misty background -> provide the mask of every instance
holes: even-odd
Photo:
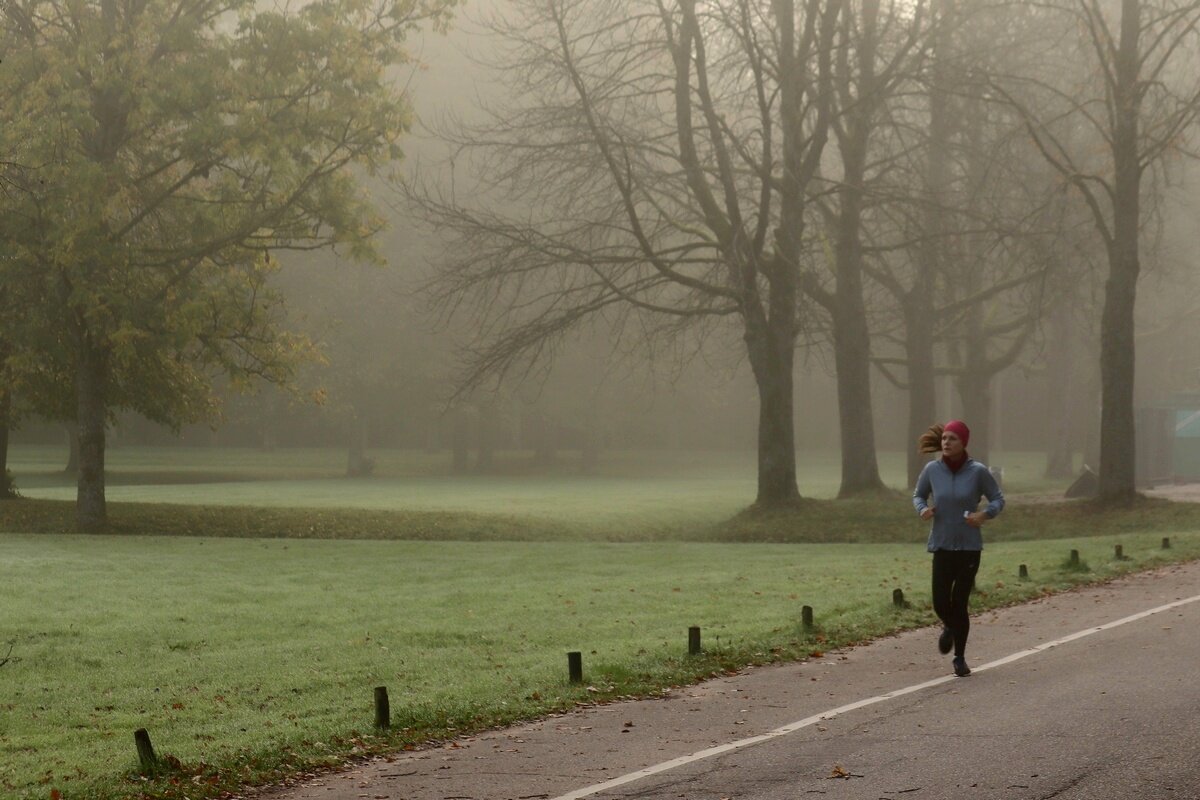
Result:
[[[718,325],[668,341],[636,341],[595,319],[554,344],[531,366],[515,370],[465,395],[459,393],[466,352],[479,333],[471,317],[434,306],[428,289],[449,242],[417,220],[394,189],[377,181],[370,190],[389,220],[379,246],[386,265],[364,264],[328,251],[277,256],[284,266],[272,279],[285,300],[288,328],[313,340],[319,357],[301,368],[293,387],[258,382],[249,393],[222,389],[218,422],[186,425],[176,432],[129,412],[120,412],[110,432],[109,445],[236,446],[257,448],[334,447],[346,449],[349,475],[371,474],[371,450],[397,448],[444,452],[447,471],[512,470],[524,465],[588,471],[609,451],[646,449],[754,451],[758,425],[754,380],[736,327]],[[1074,299],[1054,298],[1011,364],[992,378],[991,452],[1046,451],[1048,472],[1066,445],[1071,471],[1097,461],[1100,385],[1096,337],[1103,279],[1099,268],[1081,279]],[[1136,405],[1140,407],[1191,407],[1200,400],[1200,175],[1191,161],[1173,160],[1144,245],[1138,308]],[[448,119],[475,120],[480,102],[503,105],[505,88],[485,64],[499,46],[477,22],[498,4],[477,1],[465,4],[448,34],[425,33],[412,45],[420,63],[402,77],[419,120],[404,141],[404,172],[464,194],[472,192],[472,177],[437,131]],[[838,400],[828,331],[812,330],[797,343],[795,419],[797,450],[838,450]],[[913,447],[906,426],[908,394],[873,368],[871,389],[876,441],[882,451],[904,451]],[[13,444],[62,444],[65,464],[71,435],[63,424],[28,418],[12,435]],[[937,421],[963,415],[963,405],[951,376],[937,378]],[[1066,328],[1054,328],[1049,321],[1057,303],[1072,305]],[[872,354],[887,352],[886,334],[876,331]],[[1050,343],[1068,333],[1069,350],[1054,354]]]

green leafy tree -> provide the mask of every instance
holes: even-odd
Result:
[[[248,0],[12,0],[5,4],[6,46],[0,152],[19,152],[28,177],[5,209],[5,239],[14,252],[10,277],[19,284],[45,288],[34,319],[56,342],[72,386],[80,442],[77,517],[81,530],[97,530],[106,524],[104,485],[105,426],[113,412],[126,408],[173,427],[213,413],[212,376],[225,372],[236,382],[260,376],[281,382],[307,350],[305,341],[282,330],[279,297],[268,288],[277,250],[336,247],[358,260],[377,258],[371,238],[383,224],[360,186],[361,177],[378,175],[400,156],[398,142],[408,123],[407,103],[390,81],[391,70],[407,61],[404,39],[419,24],[445,25],[455,0],[325,0],[268,10]]]

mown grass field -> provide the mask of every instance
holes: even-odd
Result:
[[[372,478],[344,478],[344,453],[330,450],[171,449],[117,447],[107,454],[109,500],[116,502],[307,509],[313,508],[498,515],[569,528],[577,536],[621,539],[623,530],[636,529],[636,538],[679,531],[692,537],[695,528],[727,520],[753,500],[756,484],[753,454],[737,452],[622,452],[604,454],[594,474],[580,474],[575,454],[565,452],[556,467],[536,469],[524,454],[499,454],[497,475],[451,475],[449,455],[404,451],[373,451],[378,466]],[[9,461],[23,495],[36,499],[74,500],[74,480],[61,472],[66,452],[57,447],[14,447]],[[827,499],[835,497],[841,475],[837,453],[818,451],[797,453],[800,490],[805,497]],[[1042,481],[1040,453],[1001,454],[994,460],[1005,465],[1006,489],[1013,492],[1062,490],[1063,484]],[[881,453],[881,471],[887,485],[905,493],[903,453]]]
[[[605,454],[594,474],[581,474],[570,453],[557,466],[535,470],[523,455],[501,455],[498,475],[450,475],[448,454],[379,451],[376,474],[364,479],[344,478],[344,454],[329,450],[282,450],[272,451],[120,447],[109,452],[107,484],[114,529],[127,533],[493,540],[597,540],[616,541],[732,539],[845,541],[853,536],[860,541],[896,540],[909,530],[890,504],[825,506],[797,529],[797,519],[727,525],[755,496],[755,468],[752,454],[723,452],[626,452]],[[9,458],[21,492],[29,499],[59,502],[0,509],[0,527],[10,530],[71,531],[74,482],[61,471],[66,453],[56,447],[16,447]],[[835,452],[802,452],[798,454],[799,484],[805,498],[830,499],[836,495],[841,468]],[[1063,485],[1042,481],[1040,454],[1018,453],[1004,456],[1006,491],[1061,491]],[[882,453],[881,470],[887,484],[905,495],[903,453]]]
[[[46,498],[0,505],[0,641],[12,643],[12,660],[0,670],[0,797],[40,798],[200,798],[307,768],[621,695],[644,694],[748,663],[809,657],[833,647],[930,622],[924,531],[902,493],[851,503],[814,499],[792,514],[731,517],[748,499],[727,488],[729,498],[692,518],[676,482],[689,474],[684,466],[657,478],[650,464],[636,477],[526,476],[543,514],[489,515],[479,498],[463,497],[460,506],[300,507],[272,502],[284,486],[297,498],[314,482],[338,480],[300,458],[282,478],[258,458],[234,454],[195,469],[206,476],[244,473],[237,483],[258,506],[219,505],[204,496],[224,494],[229,482],[186,483],[179,455],[158,454],[160,463],[114,464],[115,484],[133,473],[149,479],[139,491],[176,503],[112,504],[117,530],[140,535],[83,536],[57,532],[70,523],[70,504]],[[1048,591],[1174,560],[1200,558],[1200,507],[1151,501],[1126,514],[1104,514],[1079,506],[1025,505],[1009,479],[1010,510],[990,528],[975,607],[1012,603]],[[148,781],[137,775],[132,731],[147,727],[160,751],[179,760],[179,768]],[[372,732],[372,689],[389,686],[394,730],[385,736]],[[743,465],[692,464],[728,487],[744,484]],[[488,479],[439,476],[432,464],[424,479],[458,486],[440,490],[449,499]],[[584,652],[585,687],[567,684],[565,652]],[[707,654],[686,657],[686,628],[701,625]],[[418,475],[383,468],[376,482],[398,484]],[[622,512],[592,526],[578,522],[603,507]],[[817,630],[800,629],[800,606],[816,609]],[[1080,549],[1087,570],[1071,570],[1063,563],[1071,548]],[[899,611],[891,605],[892,589],[902,588],[914,607]],[[658,494],[659,506],[649,513],[633,499]],[[18,485],[30,487],[38,471],[18,468]],[[1016,580],[1019,563],[1029,564],[1031,580]],[[343,501],[360,489],[344,480]],[[1118,542],[1130,560],[1112,560]]]

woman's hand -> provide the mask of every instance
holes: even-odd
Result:
[[[923,520],[927,520],[931,519],[934,515],[935,511],[935,506],[928,506],[920,513],[920,518]]]
[[[983,527],[988,518],[985,512],[979,511],[965,515],[964,519],[967,524],[972,527],[979,528]]]

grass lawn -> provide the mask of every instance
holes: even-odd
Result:
[[[798,657],[931,620],[926,597],[928,558],[919,544],[523,543],[285,540],[0,534],[0,605],[15,659],[0,669],[0,786],[5,797],[41,799],[57,788],[64,798],[197,797],[365,752],[422,741],[615,695],[642,693],[747,663]],[[1111,561],[1113,538],[1003,542],[986,550],[976,607],[1008,603],[1054,588],[1200,554],[1200,534],[1178,532],[1169,551],[1159,549],[1160,535],[1120,536],[1130,561]],[[132,731],[147,727],[159,750],[180,760],[180,771],[148,782],[136,778]],[[395,732],[386,738],[371,735],[372,688],[389,686]],[[566,684],[565,652],[584,651],[586,688]],[[684,656],[687,626],[701,625],[708,656]],[[1062,565],[1070,548],[1079,548],[1091,572],[1071,572]],[[810,636],[797,626],[804,603],[815,608],[818,630]],[[911,611],[891,607],[891,589],[899,587],[915,602]],[[1033,580],[1016,581],[1017,563],[1028,563]]]
[[[800,466],[804,505],[785,514],[739,514],[753,495],[753,462],[735,454],[609,454],[598,474],[532,473],[515,461],[499,476],[451,476],[442,458],[382,453],[377,477],[364,481],[339,479],[340,460],[332,451],[229,452],[117,448],[110,461],[111,535],[71,535],[73,489],[58,472],[58,449],[16,448],[13,461],[20,489],[37,499],[0,503],[0,660],[12,643],[11,659],[0,670],[0,796],[16,798],[203,798],[308,768],[617,696],[648,693],[750,663],[812,657],[826,649],[930,622],[925,533],[901,487],[901,454],[884,456],[884,474],[896,493],[857,501],[832,501],[839,469],[832,454],[808,454]],[[989,529],[975,608],[994,606],[1172,560],[1200,558],[1200,505],[1147,501],[1127,512],[1102,512],[1088,506],[1022,503],[1022,491],[1062,489],[1041,482],[1037,455],[1004,457],[1010,507]],[[132,732],[144,726],[174,767],[151,780],[137,775]],[[388,685],[395,727],[386,736],[372,732],[372,689]],[[584,652],[585,687],[567,685],[565,652]],[[687,626],[702,626],[706,655],[685,656]],[[801,605],[814,606],[818,628],[808,633],[799,626]],[[914,607],[899,611],[891,605],[892,589],[902,588]],[[1073,571],[1064,562],[1070,549],[1080,549],[1086,568]],[[1029,565],[1031,580],[1017,581],[1019,563]],[[1111,559],[1118,542],[1130,560]]]
[[[248,506],[293,509],[336,508],[383,512],[446,512],[528,519],[538,526],[568,527],[578,536],[622,539],[631,527],[691,537],[693,529],[723,522],[754,500],[756,485],[754,455],[742,452],[611,452],[603,455],[595,474],[581,475],[571,453],[564,456],[559,466],[535,471],[524,454],[499,454],[500,474],[449,474],[449,455],[404,451],[373,451],[379,465],[371,478],[344,478],[344,452],[332,450],[282,449],[267,453],[249,449],[117,448],[107,454],[108,499],[117,502],[220,506]],[[60,447],[14,447],[9,461],[22,494],[34,499],[75,500],[74,481],[60,472],[65,456]],[[828,499],[837,495],[841,466],[834,451],[798,452],[799,489],[805,497]],[[1006,491],[1059,490],[1063,485],[1041,480],[1044,457],[1036,453],[997,454],[995,462],[1005,464]],[[911,492],[905,485],[903,453],[880,453],[881,473],[886,483],[898,491]]]
[[[379,451],[376,475],[365,479],[345,479],[341,451],[294,449],[273,451],[163,448],[113,448],[108,459],[107,493],[114,532],[200,535],[497,540],[698,540],[873,541],[907,539],[914,529],[907,527],[903,454],[881,453],[882,476],[897,493],[895,504],[868,504],[865,520],[855,504],[824,505],[797,528],[796,519],[727,523],[753,500],[756,489],[753,454],[730,452],[606,452],[596,473],[582,476],[568,458],[556,468],[535,471],[522,454],[502,454],[499,475],[450,475],[447,456],[408,451]],[[73,530],[74,483],[61,473],[61,447],[14,447],[10,460],[22,495],[39,502],[0,505],[0,530],[67,532]],[[798,452],[800,491],[809,499],[834,498],[841,472],[836,453]],[[1003,454],[1007,492],[1062,490],[1062,485],[1041,480],[1042,455],[1030,453]]]

